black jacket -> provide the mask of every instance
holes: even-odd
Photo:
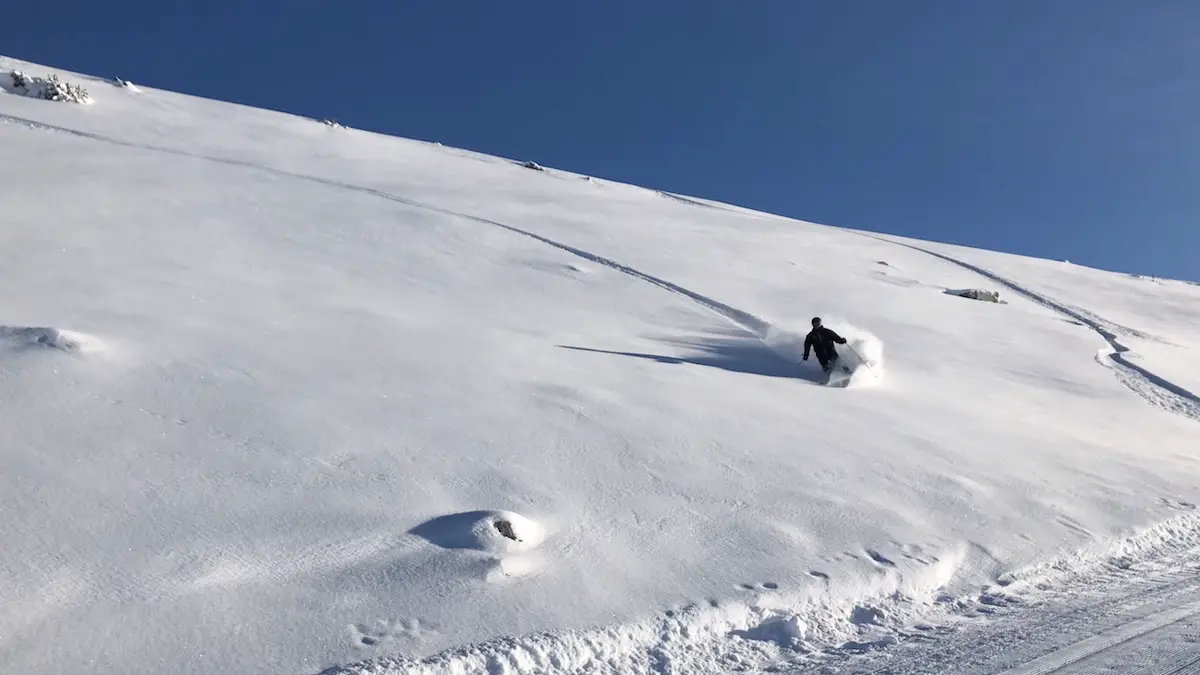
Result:
[[[838,358],[834,343],[841,344],[847,344],[846,340],[828,328],[821,326],[812,330],[806,337],[804,349],[804,359],[808,358],[810,349],[814,351],[818,360],[823,366]]]

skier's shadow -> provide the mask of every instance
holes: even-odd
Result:
[[[709,336],[691,339],[673,339],[661,341],[677,348],[683,354],[675,355],[606,350],[572,345],[557,345],[561,348],[588,353],[613,355],[648,360],[667,365],[692,365],[716,368],[737,373],[780,378],[798,379],[817,384],[824,383],[825,377],[819,367],[791,360],[773,350],[755,336],[743,335]]]

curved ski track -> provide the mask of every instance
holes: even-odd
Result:
[[[362,193],[417,208],[502,229],[540,242],[588,261],[614,270],[684,297],[722,317],[737,326],[750,332],[760,339],[765,339],[771,327],[770,323],[754,315],[678,285],[602,256],[556,241],[533,232],[485,218],[406,198],[372,188],[287,171],[246,161],[209,156],[160,146],[133,143],[100,135],[47,124],[10,115],[0,114],[0,121],[17,124],[45,131],[53,131],[125,147],[169,154],[261,171],[284,177],[311,182],[329,187]],[[708,206],[698,202],[679,199],[693,205]],[[659,193],[677,199],[674,195]]]
[[[1122,331],[1139,338],[1156,339],[1142,332],[1121,327],[1088,311],[1075,308],[1050,298],[986,269],[944,254],[917,246],[865,233],[859,233],[867,237],[918,251],[971,271],[1005,287],[1021,296],[1086,326],[1101,336],[1109,344],[1109,352],[1097,354],[1097,360],[1109,367],[1123,384],[1151,404],[1162,409],[1200,422],[1200,396],[1176,384],[1129,360],[1126,355],[1132,350],[1120,342],[1117,331]],[[1109,359],[1106,364],[1102,357]]]

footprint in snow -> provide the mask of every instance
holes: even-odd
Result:
[[[1088,538],[1092,537],[1092,532],[1077,520],[1065,515],[1060,515],[1055,519],[1058,524],[1079,535]]]
[[[1165,497],[1159,497],[1157,503],[1161,506],[1175,510],[1193,510],[1196,508],[1195,504],[1185,501],[1176,500]]]
[[[769,582],[763,582],[759,584],[749,583],[742,583],[736,587],[742,590],[752,591],[771,590],[778,590],[779,586],[777,583],[768,581]]]
[[[364,648],[372,648],[384,646],[397,641],[419,641],[437,635],[438,631],[436,626],[417,618],[388,620],[381,619],[370,623],[354,624],[349,627],[352,644]]]
[[[872,561],[881,566],[894,568],[896,566],[894,562],[877,551],[872,549],[866,549],[865,553],[869,556]]]

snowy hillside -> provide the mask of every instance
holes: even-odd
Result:
[[[0,529],[0,660],[11,673],[577,673],[872,672],[997,672],[1114,627],[1125,614],[1082,611],[1102,601],[1145,608],[1146,634],[1200,598],[1192,561],[1200,534],[1200,286],[826,227],[431,144],[392,138],[306,119],[62,72],[90,94],[90,105],[30,97],[0,80]],[[825,386],[815,360],[799,364],[800,343],[815,314],[872,360],[845,389]],[[52,69],[0,58],[0,70],[45,77]],[[1003,304],[954,297],[955,289],[998,290]]]

